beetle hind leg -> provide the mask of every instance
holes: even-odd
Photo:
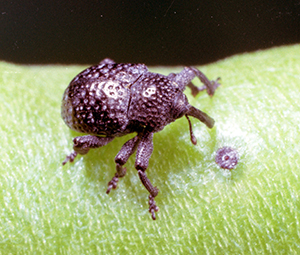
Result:
[[[71,154],[67,155],[65,159],[62,163],[64,165],[68,162],[73,162],[75,158],[78,154],[84,155],[87,154],[90,149],[95,148],[101,147],[107,144],[113,140],[115,138],[111,137],[101,137],[90,135],[85,135],[87,136],[83,136],[75,137],[73,140],[73,150],[74,150]]]

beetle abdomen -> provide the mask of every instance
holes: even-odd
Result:
[[[130,97],[130,91],[129,87],[137,80],[141,73],[137,72],[130,72],[130,66],[124,67],[124,64],[113,64],[109,65],[102,65],[94,66],[82,72],[73,79],[63,95],[62,107],[61,111],[62,117],[66,124],[72,129],[76,131],[90,134],[94,134],[110,136],[116,136],[120,133],[123,134],[128,122],[127,113]],[[137,69],[143,72],[143,64]],[[136,64],[131,70],[137,70]]]

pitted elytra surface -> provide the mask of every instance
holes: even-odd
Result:
[[[136,83],[131,86],[131,100],[128,113],[128,119],[131,121],[135,121],[146,127],[151,131],[157,132],[162,129],[166,124],[173,121],[172,117],[170,114],[175,98],[176,94],[179,89],[169,80],[165,77],[159,74],[148,73],[145,78]]]
[[[143,73],[147,72],[147,66],[140,64],[102,64],[88,68],[73,79],[63,95],[62,116],[66,123],[70,128],[83,133],[102,135],[114,135],[123,132],[128,123],[127,113],[130,97],[130,87]]]
[[[158,193],[158,189],[152,185],[145,173],[153,150],[153,133],[161,131],[166,125],[185,115],[189,123],[191,142],[196,145],[196,139],[192,131],[192,127],[188,116],[192,116],[198,119],[212,129],[215,121],[203,112],[189,104],[187,99],[183,92],[186,86],[190,88],[194,96],[206,88],[208,94],[212,96],[219,85],[217,81],[209,81],[204,74],[194,67],[185,67],[183,71],[177,74],[172,73],[167,76],[149,72],[146,66],[142,64],[118,64],[109,59],[105,59],[99,64],[86,69],[75,77],[68,86],[63,96],[61,114],[64,122],[72,129],[89,135],[74,138],[73,151],[62,164],[73,161],[77,154],[86,154],[92,148],[97,148],[105,145],[116,137],[125,135],[136,131],[136,136],[125,143],[115,159],[116,165],[116,174],[108,184],[107,193],[117,187],[118,179],[126,175],[126,169],[124,165],[132,154],[137,150],[135,167],[138,172],[141,181],[149,193],[149,211],[155,220],[155,214],[158,210],[154,200]],[[201,80],[204,86],[199,88],[193,85],[191,81],[195,76]]]

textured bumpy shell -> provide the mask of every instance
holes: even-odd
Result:
[[[164,128],[164,126],[173,121],[171,114],[176,94],[179,90],[176,83],[170,81],[167,77],[160,74],[152,73],[149,72],[143,79],[136,83],[131,87],[131,100],[129,109],[128,114],[128,118],[132,121],[136,122],[147,127],[149,131],[157,132]]]
[[[67,125],[72,129],[83,133],[110,136],[121,136],[133,132],[139,132],[145,129],[150,132],[156,132],[162,130],[166,125],[174,120],[172,116],[172,109],[176,96],[178,92],[182,93],[175,82],[170,80],[164,75],[148,72],[147,67],[142,64],[103,64],[88,68],[73,79],[63,95],[62,110],[62,117]]]
[[[73,79],[63,95],[62,107],[61,111],[62,117],[66,124],[72,129],[76,131],[91,134],[111,136],[123,135],[128,124],[128,119],[127,114],[130,98],[130,86],[144,73],[148,72],[147,66],[140,64],[103,64],[101,65],[93,66],[85,70]]]

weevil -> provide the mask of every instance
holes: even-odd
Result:
[[[162,130],[166,125],[184,116],[188,119],[191,141],[195,146],[197,141],[193,133],[189,116],[197,118],[209,128],[214,127],[214,120],[205,113],[189,104],[187,98],[183,92],[186,86],[190,88],[194,97],[199,91],[206,90],[211,97],[219,85],[218,80],[210,81],[204,74],[194,67],[185,67],[179,74],[171,73],[167,76],[161,74],[149,72],[145,64],[130,64],[116,63],[110,59],[104,59],[100,64],[89,67],[77,75],[70,83],[63,95],[61,111],[61,116],[68,127],[76,131],[87,134],[73,138],[73,151],[63,162],[64,166],[68,161],[72,162],[78,154],[85,155],[91,149],[102,147],[116,138],[135,132],[136,136],[126,142],[115,157],[116,171],[115,175],[108,183],[107,194],[113,189],[115,189],[120,178],[125,176],[127,170],[124,166],[132,154],[136,151],[135,167],[142,183],[149,193],[149,211],[153,220],[157,219],[155,213],[159,209],[154,199],[158,195],[159,189],[153,186],[145,173],[153,150],[153,134]],[[191,81],[197,76],[205,86],[196,87]]]

